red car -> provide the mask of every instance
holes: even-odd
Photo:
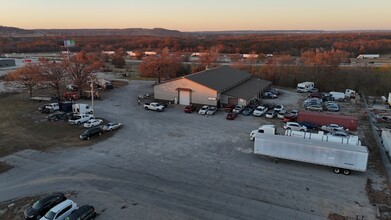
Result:
[[[239,114],[232,112],[231,112],[227,114],[226,119],[229,120],[234,120],[237,116]]]
[[[185,113],[193,113],[191,112],[196,111],[196,107],[192,105],[187,105],[184,110]]]
[[[232,112],[232,111],[235,107],[235,105],[231,104],[229,104],[225,106],[225,111],[228,112]]]
[[[283,122],[292,122],[296,121],[297,117],[297,115],[289,113],[285,115],[283,119]]]

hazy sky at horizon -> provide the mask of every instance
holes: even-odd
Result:
[[[24,28],[25,29],[50,28],[153,28],[158,27],[183,31],[242,30],[355,30],[391,29],[391,0],[330,0],[326,1],[310,0],[205,0],[192,1],[180,0],[110,0],[69,0],[65,1],[47,0],[1,0],[0,7],[0,25]]]

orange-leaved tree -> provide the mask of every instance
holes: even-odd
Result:
[[[38,65],[36,64],[26,64],[26,65],[6,75],[5,80],[8,81],[14,81],[18,83],[24,87],[25,88],[29,90],[29,94],[31,98],[32,97],[33,91],[34,88],[42,81],[40,73],[40,69]]]
[[[179,57],[175,54],[170,54],[168,49],[166,47],[159,56],[153,56],[145,58],[139,67],[142,76],[147,77],[154,77],[158,79],[158,83],[162,82],[161,81],[161,78],[167,78],[165,79],[173,78],[175,77],[177,73],[180,69],[180,61]]]
[[[75,55],[63,61],[68,75],[73,82],[79,89],[79,95],[83,97],[83,87],[95,79],[94,73],[98,71],[103,65],[103,63],[96,54],[92,54],[86,53],[84,50]]]

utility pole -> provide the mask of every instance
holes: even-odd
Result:
[[[93,117],[95,112],[94,105],[94,91],[93,87],[94,87],[93,83],[93,79],[91,78],[90,82],[91,92],[91,107],[93,111],[92,112]]]

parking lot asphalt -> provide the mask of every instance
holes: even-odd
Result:
[[[253,155],[253,143],[249,139],[249,132],[263,123],[274,122],[251,116],[240,116],[233,121],[225,120],[225,113],[220,111],[214,116],[202,116],[195,113],[189,114],[183,113],[183,106],[170,105],[165,112],[147,111],[137,104],[137,95],[153,92],[153,82],[143,81],[132,81],[129,85],[112,91],[109,98],[95,102],[95,116],[123,123],[124,127],[116,132],[114,136],[90,147],[64,150],[59,149],[48,152],[25,150],[0,159],[16,167],[0,176],[0,202],[24,196],[54,191],[77,192],[73,199],[80,205],[87,203],[94,205],[100,215],[97,219],[301,219],[327,219],[329,212],[349,216],[364,216],[364,219],[375,219],[376,208],[369,204],[365,189],[368,173],[354,172],[351,176],[336,175],[327,167],[284,160],[276,161],[270,158]]]

